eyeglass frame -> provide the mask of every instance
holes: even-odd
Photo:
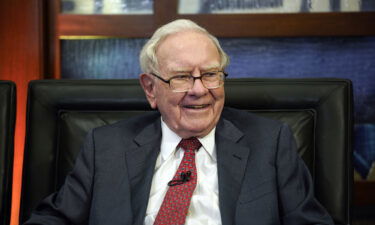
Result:
[[[196,79],[197,79],[201,80],[202,83],[205,88],[210,89],[215,89],[220,87],[223,86],[225,79],[228,75],[229,74],[224,71],[214,71],[217,72],[222,72],[224,76],[223,77],[223,84],[219,86],[211,88],[210,87],[206,87],[203,81],[202,82],[202,73],[200,76],[196,77],[195,77],[190,74],[189,77],[192,78],[193,78],[193,86]],[[170,84],[171,80],[179,76],[181,75],[179,75],[173,76],[167,80],[163,78],[159,75],[158,75],[155,73],[151,72],[149,73],[159,79],[165,83],[167,83],[174,93],[175,92],[187,92],[189,89],[182,91],[177,91],[172,89]]]

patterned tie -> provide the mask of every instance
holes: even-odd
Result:
[[[154,225],[180,225],[184,224],[190,203],[192,195],[196,186],[197,182],[197,177],[195,161],[195,151],[201,147],[201,144],[198,139],[193,137],[188,139],[182,139],[178,146],[184,149],[184,155],[182,160],[172,181],[168,182],[169,188],[165,196],[154,223]]]

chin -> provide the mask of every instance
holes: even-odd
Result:
[[[184,130],[187,130],[190,136],[199,137],[203,137],[207,135],[212,129],[210,125],[204,126],[201,125],[203,124],[199,124],[199,126],[188,126],[190,127]]]
[[[173,127],[176,134],[183,138],[188,138],[193,136],[196,137],[203,137],[207,135],[215,126],[215,121],[211,118],[212,119],[202,118],[182,118],[179,120],[175,120],[174,126],[171,127]]]

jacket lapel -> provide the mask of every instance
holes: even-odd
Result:
[[[130,184],[131,196],[131,206],[134,217],[133,224],[143,224],[147,207],[152,180],[154,170],[157,157],[160,151],[161,137],[161,130],[160,119],[157,119],[156,121],[141,131],[134,139],[137,146],[126,152],[126,160]]]
[[[243,133],[230,122],[227,120],[221,119],[217,126],[215,139],[217,152],[218,164],[219,197],[220,210],[223,225],[228,224],[234,224],[235,213],[238,196],[240,192],[241,186],[249,155],[249,149],[247,145],[242,144],[241,138],[243,137]]]

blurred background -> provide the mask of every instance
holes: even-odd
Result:
[[[17,84],[18,99],[12,210],[12,224],[17,224],[25,126],[25,115],[27,84],[29,80],[40,79],[135,79],[140,73],[138,55],[143,44],[157,27],[176,18],[186,18],[191,19],[204,27],[219,38],[223,48],[229,54],[231,62],[227,70],[230,78],[249,77],[303,78],[322,77],[334,77],[351,79],[353,83],[355,120],[354,130],[355,138],[353,158],[355,167],[354,208],[354,225],[375,224],[375,124],[375,0],[157,0],[0,0],[0,79],[14,80]]]

